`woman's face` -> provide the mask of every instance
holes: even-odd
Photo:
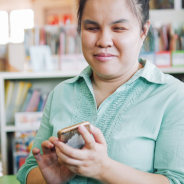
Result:
[[[138,65],[138,59],[139,53],[143,43],[145,37],[141,29],[140,24],[137,18],[131,11],[128,7],[125,0],[87,0],[83,13],[81,25],[81,36],[83,53],[85,58],[93,70],[98,76],[106,78],[115,78],[120,76],[125,75],[134,67]]]

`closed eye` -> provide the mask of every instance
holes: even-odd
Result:
[[[113,29],[119,31],[126,30],[125,28],[121,27],[117,27]]]
[[[89,27],[91,28],[87,28],[87,30],[95,31],[99,30],[99,28],[93,27]]]

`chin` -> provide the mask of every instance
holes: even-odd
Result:
[[[118,65],[116,61],[102,62],[97,61],[90,58],[90,59],[92,59],[87,61],[91,61],[87,63],[91,66],[92,69],[97,75],[106,77],[110,76],[108,77],[112,76],[111,77],[115,75],[119,72],[119,70],[117,66],[117,64],[120,68],[122,66]]]
[[[114,70],[111,68],[94,68],[94,70],[93,70],[98,76],[102,76],[106,78],[114,76],[118,73],[114,71],[116,70]]]

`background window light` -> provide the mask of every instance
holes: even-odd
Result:
[[[0,11],[0,42],[1,46],[3,44],[7,44],[9,40],[9,33],[8,18],[8,13],[5,11]]]
[[[29,9],[26,9],[22,10],[17,10],[11,11],[10,16],[10,42],[15,43],[20,43],[24,42],[24,29],[30,29],[34,27],[34,14],[33,10]]]

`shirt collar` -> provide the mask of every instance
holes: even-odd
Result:
[[[93,71],[92,70],[90,66],[89,65],[80,73],[81,74],[77,76],[66,81],[68,83],[74,83],[80,79],[81,77],[85,79],[84,80],[87,82],[85,83],[89,82],[90,78],[91,75]]]
[[[136,80],[140,77],[142,77],[146,79],[148,81],[152,83],[161,84],[167,84],[168,82],[165,74],[158,68],[155,65],[148,61],[141,59],[139,61],[144,67],[137,71],[126,83],[127,84],[129,84]],[[92,75],[92,70],[90,66],[87,66],[80,74],[80,75],[71,79],[69,83],[73,83],[77,81],[78,79],[82,77],[86,82],[87,83],[91,82],[90,79],[91,73]]]
[[[161,84],[166,84],[168,83],[166,75],[157,67],[149,61],[147,60],[148,61],[141,59],[139,61],[144,67],[137,71],[133,76],[127,83],[130,83],[134,81],[140,77],[142,77],[146,79],[148,81],[152,83]]]

